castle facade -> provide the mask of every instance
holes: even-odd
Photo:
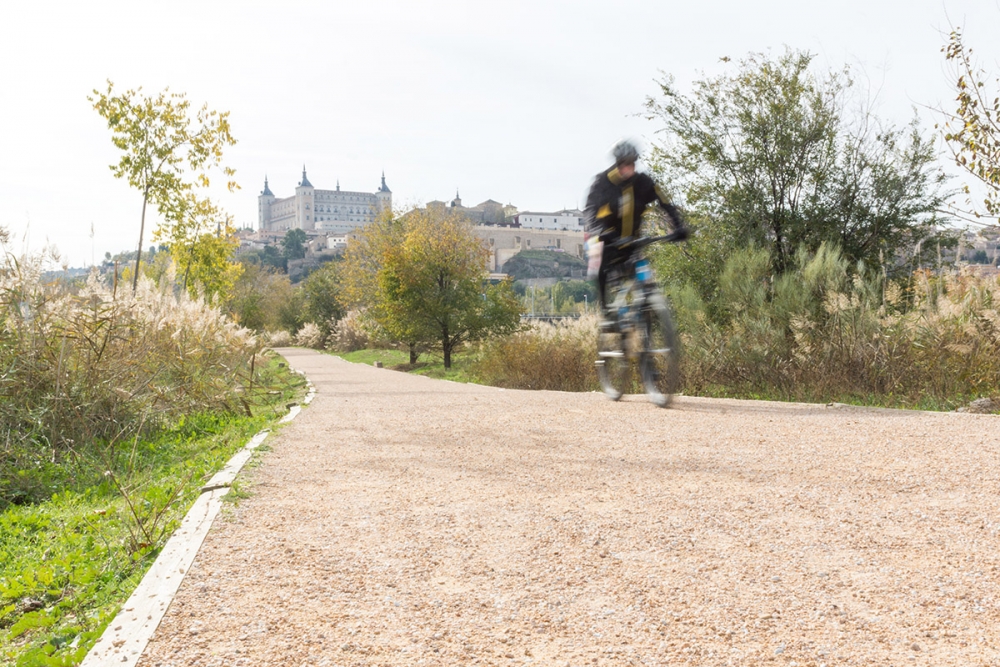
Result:
[[[282,232],[292,229],[301,229],[308,232],[325,232],[337,234],[349,233],[375,220],[384,210],[391,210],[392,204],[391,192],[387,186],[383,172],[380,189],[373,193],[342,191],[338,182],[335,190],[322,190],[314,188],[307,178],[305,166],[301,179],[292,197],[276,198],[269,188],[268,181],[265,176],[265,186],[259,197],[259,219],[258,232]]]

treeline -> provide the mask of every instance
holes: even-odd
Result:
[[[667,291],[674,296],[688,349],[688,391],[823,397],[824,389],[791,370],[804,353],[805,325],[830,326],[820,315],[847,297],[884,318],[893,314],[912,324],[915,312],[927,314],[973,278],[949,282],[946,258],[954,253],[959,232],[953,227],[955,196],[938,165],[933,136],[916,119],[900,127],[877,117],[848,70],[817,71],[812,55],[790,49],[777,56],[752,54],[731,64],[728,73],[699,80],[684,92],[667,75],[644,106],[657,139],[647,165],[685,212],[695,234],[686,244],[654,250],[653,262]],[[582,282],[564,281],[543,289],[525,282],[489,284],[482,245],[458,219],[420,211],[393,214],[367,227],[342,257],[321,266],[295,286],[282,271],[304,253],[305,233],[289,231],[282,244],[238,258],[184,230],[203,229],[221,213],[190,195],[195,186],[161,198],[169,222],[157,238],[170,240],[143,269],[153,280],[211,299],[238,324],[270,335],[273,345],[287,342],[345,351],[367,346],[394,346],[408,351],[411,364],[425,351],[437,349],[449,367],[457,351],[500,349],[528,335],[520,326],[520,315],[537,304],[539,312],[575,314],[585,311],[594,293]],[[957,32],[952,35],[945,57],[959,65],[958,107],[944,132],[959,162],[988,185],[994,181],[988,156],[999,154],[994,134],[976,111],[983,108],[981,73],[973,70]],[[893,393],[902,385],[882,380],[827,385],[837,395]],[[529,279],[550,258],[525,256],[516,267]],[[824,378],[840,377],[845,354],[826,356]],[[790,291],[789,284],[812,285],[817,265],[825,267],[823,289]],[[988,278],[976,286],[980,307],[992,308]],[[966,387],[965,393],[986,391],[988,371]],[[919,275],[935,285],[933,298],[921,296]],[[861,378],[856,349],[848,376]],[[986,214],[992,210],[995,186],[984,203]],[[489,377],[503,383],[493,360]],[[729,341],[723,350],[706,332]],[[715,359],[711,373],[697,359]],[[879,304],[858,294],[882,294]],[[990,349],[987,335],[975,349]],[[889,365],[883,354],[870,363]],[[508,348],[505,359],[519,356]]]

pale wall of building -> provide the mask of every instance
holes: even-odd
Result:
[[[501,271],[504,264],[520,251],[532,249],[561,251],[581,259],[585,258],[583,231],[542,230],[508,227],[478,225],[473,228],[477,236],[485,241],[490,251],[489,268],[491,272]]]
[[[384,176],[379,190],[374,193],[340,190],[339,182],[335,190],[316,189],[312,186],[303,169],[303,179],[296,188],[294,197],[280,198],[273,196],[265,179],[265,188],[259,197],[259,231],[279,232],[294,229],[342,234],[349,233],[375,220],[380,213],[392,206],[391,192],[386,185]]]
[[[565,210],[551,213],[543,212],[519,212],[514,219],[520,224],[522,228],[571,231],[584,231],[584,217],[582,212],[578,210]]]

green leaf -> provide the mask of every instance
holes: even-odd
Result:
[[[13,639],[30,630],[52,626],[57,620],[55,616],[43,609],[26,614],[13,625],[8,632],[9,638]]]

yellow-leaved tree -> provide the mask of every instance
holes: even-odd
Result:
[[[233,260],[239,244],[231,216],[227,215],[208,199],[200,199],[190,190],[182,197],[173,199],[164,207],[165,223],[154,231],[154,240],[167,244],[177,269],[177,279],[183,288],[193,297],[201,295],[210,300],[217,296],[227,297],[243,270],[242,264]]]
[[[106,92],[95,89],[88,98],[97,112],[105,119],[112,134],[112,142],[122,153],[121,159],[110,167],[115,177],[124,179],[143,194],[139,237],[132,289],[136,289],[142,253],[147,207],[152,203],[165,215],[196,186],[209,187],[209,170],[220,167],[230,191],[237,189],[233,169],[222,164],[223,149],[236,143],[230,132],[229,113],[210,110],[204,104],[192,117],[189,102],[184,94],[170,92],[168,88],[155,96],[145,96],[140,88],[116,94],[112,82],[108,81]]]
[[[457,215],[415,210],[397,218],[386,218],[365,228],[357,242],[348,246],[344,264],[345,294],[353,304],[365,307],[369,318],[387,336],[410,347],[412,363],[419,345],[432,345],[442,350],[445,369],[451,368],[453,352],[462,344],[512,332],[519,327],[522,307],[508,280],[491,285],[486,267],[487,251],[482,241],[474,235],[471,224]]]
[[[950,34],[948,44],[942,48],[946,58],[955,68],[956,108],[945,123],[944,136],[957,164],[981,183],[985,189],[981,203],[972,201],[972,192],[967,184],[963,191],[970,196],[971,214],[978,218],[986,217],[995,219],[1000,217],[1000,78],[994,77],[992,91],[987,86],[988,74],[975,63],[973,49],[965,45],[961,29],[955,27]]]

